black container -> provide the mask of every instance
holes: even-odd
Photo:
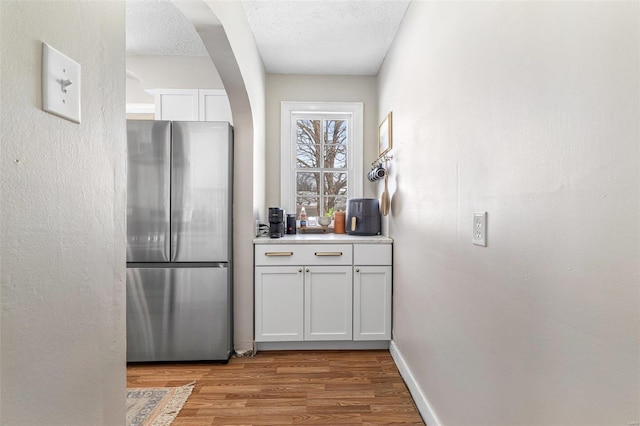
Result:
[[[297,232],[296,214],[287,214],[286,225],[286,234],[296,234]]]
[[[285,215],[283,210],[279,208],[269,207],[269,236],[272,238],[279,238],[283,236],[285,231],[285,221],[284,217]]]
[[[381,233],[381,218],[378,199],[366,198],[348,199],[347,204],[347,215],[346,228],[347,234],[355,235],[368,236],[377,235]]]

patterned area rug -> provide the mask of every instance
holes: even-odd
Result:
[[[182,387],[148,388],[128,388],[126,397],[127,415],[127,426],[167,426],[171,424],[180,411],[195,386],[195,381]]]

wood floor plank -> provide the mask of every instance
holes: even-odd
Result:
[[[335,426],[338,425],[342,426],[345,425],[362,425],[362,419],[360,414],[313,414],[315,415],[310,415],[295,417],[293,420],[293,424],[331,425]]]
[[[375,424],[424,425],[412,399],[388,351],[369,350],[363,351],[284,351],[262,352],[253,357],[232,358],[228,364],[216,363],[188,363],[130,364],[127,369],[127,387],[149,387],[180,386],[196,380],[194,391],[174,422],[173,426],[252,425],[279,425],[302,424],[341,426]]]

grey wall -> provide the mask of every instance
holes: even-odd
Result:
[[[379,76],[379,119],[393,110],[394,157],[391,177],[392,207],[389,228],[394,241],[394,342],[442,425],[623,425],[639,421],[639,262],[640,256],[639,163],[639,24],[639,2],[412,2]],[[472,212],[488,211],[488,248],[471,245]]]
[[[370,169],[371,162],[377,158],[377,96],[376,77],[370,76],[328,76],[269,74],[267,78],[266,103],[266,200],[267,206],[280,206],[280,128],[281,124],[280,110],[282,101],[337,102],[364,102],[364,147],[363,170],[366,174]],[[364,197],[374,196],[374,187],[363,175],[364,185]]]
[[[125,150],[125,11],[123,2],[96,2],[2,1],[0,5],[1,107],[0,182],[0,271],[2,312],[0,360],[0,423],[4,425],[123,425],[125,421]],[[47,42],[82,65],[82,124],[76,124],[41,111],[41,42]]]

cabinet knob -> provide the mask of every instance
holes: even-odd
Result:
[[[302,272],[303,270],[304,269],[300,268],[299,267],[298,272]]]
[[[310,272],[310,269],[308,268],[307,267],[306,272]]]
[[[360,269],[358,268],[355,269],[356,272],[360,272]]]

